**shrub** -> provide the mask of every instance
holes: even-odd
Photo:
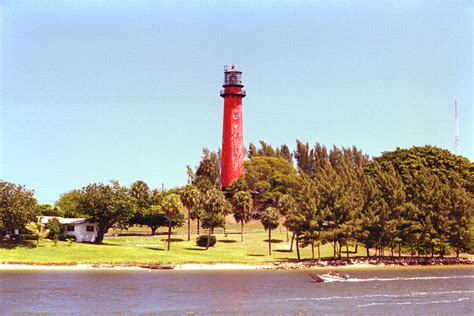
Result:
[[[197,246],[203,247],[207,247],[208,235],[201,235],[197,237],[196,242]],[[216,243],[216,238],[215,236],[211,236],[209,246],[211,247],[215,245]]]
[[[19,235],[15,235],[15,239],[18,240],[37,240],[37,236],[36,236],[33,234],[17,234]]]
[[[46,224],[46,228],[50,230],[49,235],[48,233],[48,238],[52,240],[57,240],[59,237],[64,231],[64,226],[62,226],[57,218],[51,218]]]
[[[67,241],[68,239],[74,241],[76,241],[76,236],[74,235],[60,235],[59,238],[60,241]]]

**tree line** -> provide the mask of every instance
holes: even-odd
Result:
[[[396,250],[400,256],[402,249],[411,253],[441,255],[453,250],[457,253],[471,250],[471,237],[470,233],[474,188],[474,168],[472,163],[464,157],[453,155],[449,151],[430,146],[384,152],[381,156],[371,160],[357,148],[327,148],[318,143],[313,146],[297,141],[296,148],[292,154],[285,145],[275,149],[262,141],[258,149],[251,144],[248,154],[250,159],[245,162],[246,174],[234,184],[233,190],[248,191],[254,196],[255,212],[260,213],[270,207],[278,209],[286,226],[292,232],[299,258],[299,246],[311,246],[314,258],[314,248],[327,243],[332,245],[335,257],[344,254],[349,255],[349,245],[364,244],[369,257],[369,249],[375,249],[378,255],[383,255],[386,249],[393,255]]]
[[[360,243],[366,247],[368,257],[372,248],[376,255],[402,253],[440,255],[453,251],[457,253],[471,250],[470,228],[474,191],[474,166],[468,159],[439,148],[428,146],[384,152],[381,156],[371,159],[356,148],[327,148],[316,142],[314,146],[298,141],[292,152],[286,144],[275,148],[261,140],[258,147],[250,143],[244,164],[245,172],[227,191],[220,191],[220,153],[204,149],[201,160],[195,168],[187,167],[188,185],[170,190],[151,189],[140,179],[127,188],[114,181],[108,184],[96,183],[62,194],[54,206],[38,205],[34,197],[34,192],[16,184],[0,181],[1,194],[0,205],[0,231],[5,234],[25,225],[39,214],[72,217],[93,217],[98,223],[98,242],[102,242],[105,233],[111,228],[127,228],[133,225],[149,226],[153,235],[159,227],[168,227],[168,249],[170,249],[172,229],[183,226],[187,221],[188,241],[191,237],[191,220],[196,220],[198,236],[201,228],[206,229],[208,249],[215,227],[225,227],[225,216],[232,214],[241,227],[241,241],[244,242],[244,226],[251,220],[260,220],[269,235],[269,251],[271,255],[271,232],[281,224],[291,233],[290,251],[294,246],[300,259],[300,247],[311,247],[313,259],[322,244],[332,245],[334,257],[349,256],[349,247],[356,248]]]

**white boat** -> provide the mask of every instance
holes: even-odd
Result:
[[[349,279],[349,275],[345,274],[340,275],[342,276],[338,276],[331,274],[321,274],[309,273],[310,277],[314,279],[317,282],[329,282],[346,281]]]

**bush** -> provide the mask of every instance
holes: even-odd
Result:
[[[18,240],[23,240],[21,241],[28,240],[37,240],[37,236],[36,236],[33,234],[17,234],[19,235],[15,235],[15,239]]]
[[[73,241],[76,241],[76,236],[74,235],[60,235],[59,238],[60,241],[65,241],[69,239]]]
[[[203,247],[207,247],[208,235],[201,235],[197,237],[196,242],[197,246]],[[216,238],[215,236],[211,236],[209,246],[211,247],[215,245],[216,243]]]
[[[54,240],[55,238],[59,238],[59,237],[64,231],[64,226],[60,224],[59,220],[56,218],[52,218],[47,222],[45,227],[50,230],[48,237],[49,239]]]

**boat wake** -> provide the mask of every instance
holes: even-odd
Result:
[[[301,301],[305,300],[314,301],[345,300],[364,299],[379,298],[402,299],[412,298],[417,297],[447,295],[451,295],[451,294],[472,296],[473,290],[469,290],[465,291],[452,291],[430,292],[413,292],[405,294],[373,294],[350,296],[339,296],[317,297],[303,297],[287,298],[274,300],[275,302],[280,301]],[[417,304],[444,303],[447,303],[449,300],[437,300],[429,302],[417,302]],[[375,303],[369,303],[365,304],[357,305],[359,307],[363,307],[367,306],[387,304],[386,302],[377,302]],[[392,304],[413,304],[410,302],[389,302]],[[455,300],[456,301],[460,301],[469,300],[469,297],[462,297]]]
[[[361,282],[382,281],[406,281],[427,280],[433,280],[454,279],[473,279],[474,275],[465,275],[463,276],[437,276],[415,277],[406,277],[384,278],[377,278],[379,277],[365,279],[353,278],[348,279],[347,282]]]
[[[378,302],[363,304],[357,305],[357,307],[368,307],[372,306],[389,305],[419,305],[434,304],[453,303],[465,301],[471,299],[468,297],[462,297],[457,299],[451,300],[437,300],[425,302],[414,302],[410,301],[398,302]]]

